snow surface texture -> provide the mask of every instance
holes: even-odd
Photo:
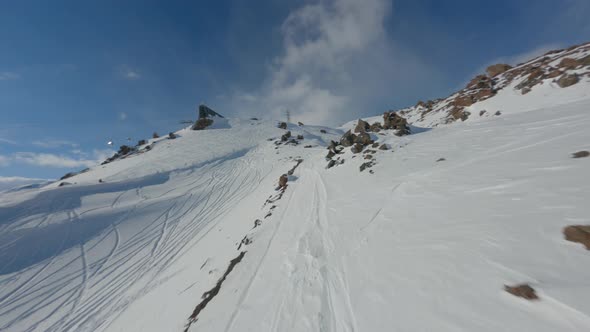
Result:
[[[590,158],[571,159],[571,152],[590,149],[590,99],[586,81],[565,89],[551,89],[549,85],[537,87],[518,101],[535,100],[535,90],[547,89],[550,107],[537,107],[521,113],[508,96],[498,95],[484,102],[500,104],[507,114],[443,126],[400,138],[387,131],[373,136],[393,149],[375,152],[373,174],[358,169],[365,159],[346,150],[345,163],[326,170],[326,144],[340,137],[345,129],[288,125],[293,136],[304,135],[299,145],[274,144],[284,132],[273,122],[228,119],[226,130],[179,131],[177,140],[155,139],[152,150],[96,167],[83,174],[39,188],[28,188],[0,195],[0,331],[185,331],[403,331],[590,331],[590,254],[583,246],[564,241],[561,231],[565,225],[590,223]],[[506,293],[502,287],[526,282],[536,289],[540,299],[529,302]],[[221,280],[219,291],[189,324],[189,319],[203,298]],[[566,90],[583,86],[587,97],[569,103]],[[277,189],[279,177],[295,166],[300,158],[304,161],[291,173],[286,190]],[[243,256],[227,274],[230,260]]]

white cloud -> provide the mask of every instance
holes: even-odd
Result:
[[[293,120],[314,123],[324,123],[340,121],[358,113],[359,108],[366,99],[377,94],[391,93],[383,89],[395,71],[393,48],[386,35],[385,22],[391,11],[391,2],[387,0],[326,0],[304,5],[290,13],[283,23],[281,29],[283,40],[283,53],[273,61],[266,79],[259,91],[247,93],[241,91],[235,94],[232,99],[233,107],[242,106],[245,100],[251,109],[268,110],[273,117],[282,117],[286,109],[290,110]],[[382,110],[374,110],[376,114]]]
[[[47,139],[42,141],[38,140],[39,141],[33,141],[32,144],[38,147],[45,148],[51,148],[70,147],[75,148],[79,146],[78,144],[70,141],[65,140]]]
[[[141,78],[141,76],[138,72],[131,70],[129,70],[125,73],[124,77],[129,80],[136,80],[140,78]]]
[[[136,69],[132,69],[129,65],[124,65],[120,67],[120,71],[122,78],[123,78],[127,80],[137,80],[141,78],[141,74]]]
[[[118,116],[121,121],[122,121],[126,120],[128,115],[126,115],[128,114],[124,112],[120,112]]]
[[[21,77],[18,73],[10,72],[0,72],[0,81],[7,80],[13,80],[20,79]]]
[[[96,165],[103,161],[108,157],[114,154],[114,150],[93,150],[92,154],[84,153],[78,153],[76,159],[70,156],[46,153],[20,152],[13,154],[12,158],[7,158],[9,163],[11,159],[19,163],[23,163],[36,166],[62,168],[70,168],[91,167]]]
[[[6,177],[0,176],[0,191],[2,191],[22,186],[27,185],[38,183],[44,183],[50,180],[45,179],[41,179],[21,177],[13,176],[15,177]]]
[[[0,166],[8,166],[10,163],[10,158],[9,158],[5,156],[0,155]]]
[[[4,138],[0,138],[0,143],[8,144],[12,145],[16,145],[17,143],[15,141],[8,139]]]

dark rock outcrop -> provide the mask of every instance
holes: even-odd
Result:
[[[354,144],[356,137],[349,129],[341,138],[339,143],[343,146],[346,147],[352,146]]]
[[[286,131],[287,127],[287,123],[285,122],[279,122],[278,127],[278,128],[283,129],[285,129]]]
[[[411,133],[406,119],[402,117],[393,111],[383,113],[383,120],[384,118],[383,127],[385,129],[392,129],[396,131],[394,135],[401,136],[407,135]]]
[[[368,122],[361,120],[363,119],[359,119],[355,128],[354,127],[354,132],[357,133],[365,133],[365,132],[370,130],[370,126]]]

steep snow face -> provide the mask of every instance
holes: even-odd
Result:
[[[293,137],[304,135],[299,145],[276,143],[285,132],[269,122],[231,120],[231,129],[178,132],[177,140],[158,139],[151,151],[103,165],[67,180],[73,184],[26,190],[0,196],[0,331],[344,331],[437,330],[496,331],[500,330],[579,331],[590,329],[590,307],[587,302],[590,256],[583,247],[563,241],[560,229],[569,224],[590,224],[590,184],[587,174],[590,158],[572,159],[570,153],[590,149],[590,100],[567,104],[443,127],[400,138],[386,131],[373,136],[391,149],[354,155],[348,148],[341,156],[346,162],[326,170],[325,144],[343,133],[342,129],[288,125]],[[504,284],[529,283],[541,299],[529,303],[503,291]],[[277,189],[278,177],[293,168],[285,191]],[[376,164],[362,172],[358,171],[367,154]]]
[[[283,153],[269,138],[277,138],[284,133],[271,122],[230,120],[231,129],[206,130],[202,131],[180,130],[174,140],[162,138],[151,141],[153,149],[91,169],[87,172],[44,187],[0,195],[0,331],[182,331],[202,294],[211,287],[222,274],[244,236],[261,216],[263,204],[268,196],[274,194],[277,178],[295,164],[290,154]],[[306,135],[306,144],[317,146],[342,133],[335,131],[323,134],[320,128],[310,127],[296,132]],[[58,187],[66,181],[71,184]]]
[[[159,138],[148,142],[152,148],[44,187],[0,194],[0,331],[460,331],[589,331],[590,253],[582,246],[564,241],[560,230],[570,224],[590,224],[590,179],[587,175],[590,158],[571,159],[571,153],[590,149],[590,98],[570,102],[555,95],[555,105],[444,126],[400,138],[385,130],[372,136],[388,150],[369,149],[354,155],[348,147],[339,157],[345,162],[326,170],[326,145],[348,129],[289,125],[290,137],[273,122],[228,119],[228,129],[180,130],[176,139]],[[528,283],[536,290],[539,300],[528,302],[504,292],[503,286]],[[286,187],[277,188],[280,176],[288,179]],[[359,167],[371,159],[373,166],[361,172]],[[508,103],[502,109],[522,109]]]
[[[590,256],[583,246],[566,243],[560,231],[568,224],[586,224],[590,222],[590,180],[587,175],[590,159],[571,159],[571,152],[589,150],[590,100],[560,106],[441,128],[401,138],[377,135],[380,141],[389,144],[393,149],[373,154],[376,164],[369,171],[359,172],[363,154],[352,155],[348,150],[343,156],[345,163],[327,170],[322,156],[309,156],[296,172],[298,180],[292,184],[269,223],[252,237],[253,243],[235,275],[230,275],[226,288],[202,315],[190,331],[458,331],[487,331],[510,330],[539,331],[580,331],[590,329],[590,307],[587,302]],[[502,286],[527,283],[535,288],[541,300],[529,302],[506,293]]]

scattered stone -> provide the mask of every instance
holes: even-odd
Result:
[[[354,154],[362,152],[362,151],[364,147],[363,145],[359,143],[355,143],[351,149],[351,150]]]
[[[147,141],[144,139],[140,140],[139,140],[137,144],[137,146],[139,146],[147,144]]]
[[[71,185],[71,183],[67,182],[62,182],[57,186],[59,187],[68,186],[66,185]]]
[[[371,147],[374,148],[375,148],[379,147],[379,143],[376,142],[372,144]]]
[[[322,129],[321,128],[320,133],[326,134],[328,132],[326,130]]]
[[[439,158],[439,159],[435,161],[437,162],[446,161],[446,159],[444,158]]]
[[[305,145],[304,148],[311,148],[314,146],[310,145]]]
[[[285,189],[287,186],[288,179],[288,175],[287,174],[283,174],[279,179],[279,189]]]
[[[361,120],[363,119],[359,119],[356,126],[354,130],[355,133],[365,133],[365,132],[370,130],[370,126],[368,122]]]
[[[572,158],[582,158],[590,156],[590,152],[588,151],[579,151],[572,154]]]
[[[486,114],[486,111],[485,110],[481,110],[479,113],[479,116],[482,116]]]
[[[303,126],[305,125],[301,122],[298,122],[298,126]]]
[[[172,132],[171,131],[168,135],[168,139],[175,139],[177,138],[176,134],[175,134]]]
[[[562,88],[568,87],[575,84],[579,82],[579,78],[578,75],[574,73],[575,74],[565,74],[560,77],[557,81],[557,84]]]
[[[285,129],[286,131],[287,127],[287,123],[285,122],[279,122],[278,127],[278,128],[283,129]]]
[[[520,284],[522,285],[511,286],[505,285],[504,287],[505,291],[506,291],[511,294],[518,297],[521,297],[527,300],[537,300],[538,298],[535,291],[530,285],[526,284]]]
[[[567,241],[569,241],[583,244],[587,250],[590,250],[590,225],[574,225],[572,226],[568,226],[563,229],[563,233]]]
[[[388,145],[387,144],[383,144],[379,146],[379,150],[388,150],[390,149]]]
[[[304,136],[302,135],[297,135],[297,139],[299,140],[303,140],[304,138]]]
[[[364,156],[365,157],[363,158],[368,160],[373,158],[373,155],[371,154],[367,154]]]
[[[533,90],[529,87],[524,87],[523,89],[522,87],[521,94],[524,95],[532,91]]]
[[[497,113],[496,111],[494,115],[496,116],[500,116],[502,114],[501,111],[497,111]]]
[[[496,64],[490,66],[486,69],[486,73],[487,73],[489,77],[494,77],[498,75],[503,73],[512,68],[510,65],[506,64]]]
[[[372,160],[367,162],[366,162],[362,164],[361,164],[359,168],[362,173],[365,169],[370,168],[374,165],[374,161]]]
[[[281,136],[281,141],[285,142],[288,141],[291,136],[291,132],[289,131],[286,132],[286,133]]]
[[[152,136],[153,139],[155,139],[159,138],[159,136],[157,132],[154,132]]]
[[[326,168],[329,169],[336,165],[336,161],[332,159],[328,162],[328,164]]]

